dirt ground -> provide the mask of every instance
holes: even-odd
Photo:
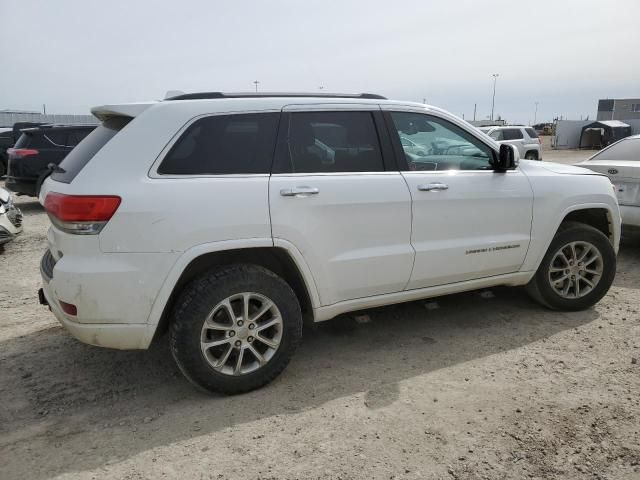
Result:
[[[368,311],[371,321],[361,324],[345,316],[306,332],[304,342],[286,371],[274,383],[258,391],[235,397],[207,396],[192,389],[175,368],[164,339],[149,351],[112,351],[84,345],[70,337],[47,310],[37,304],[38,263],[45,246],[47,219],[38,203],[22,196],[18,201],[25,214],[25,233],[0,254],[0,473],[2,479],[88,478],[291,479],[640,479],[640,242],[628,240],[621,247],[617,278],[609,294],[594,309],[576,313],[553,313],[531,302],[520,290],[503,288],[444,297],[434,302],[416,302]],[[581,152],[560,152],[559,159],[569,163],[588,156]],[[555,152],[544,153],[548,161]]]

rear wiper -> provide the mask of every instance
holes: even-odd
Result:
[[[54,163],[49,163],[47,167],[51,172],[64,174],[65,172],[66,174],[66,170],[62,168],[58,165]]]

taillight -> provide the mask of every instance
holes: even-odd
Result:
[[[46,211],[54,225],[67,233],[88,235],[98,234],[114,214],[121,203],[121,198],[117,196],[105,195],[96,196],[82,195],[68,195],[52,192],[47,194],[44,205]]]
[[[67,303],[62,301],[59,301],[59,303],[63,312],[69,315],[73,316],[77,316],[77,309],[76,305]]]
[[[21,158],[32,155],[36,155],[40,153],[37,149],[17,148],[9,148],[6,153],[10,156]]]

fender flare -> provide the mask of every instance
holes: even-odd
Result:
[[[606,210],[611,219],[612,234],[612,238],[609,239],[617,254],[620,237],[620,223],[615,221],[615,212],[610,204],[599,202],[593,203],[583,203],[571,205],[564,209],[559,216],[557,216],[554,222],[554,228],[550,231],[550,235],[542,242],[546,247],[539,253],[535,259],[529,257],[529,253],[523,263],[523,267],[529,264],[532,268],[525,268],[526,270],[537,271],[543,258],[547,251],[550,244],[563,221],[569,214],[575,211],[590,209],[601,209]]]
[[[202,255],[229,250],[278,247],[286,250],[294,262],[299,271],[307,289],[314,310],[320,306],[318,291],[310,270],[303,256],[294,245],[284,240],[268,238],[250,238],[246,239],[227,240],[202,244],[190,248],[181,254],[172,266],[155,299],[147,320],[148,325],[157,325],[160,321],[168,301],[180,277],[191,262]]]

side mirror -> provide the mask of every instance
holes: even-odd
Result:
[[[516,148],[508,144],[501,144],[500,146],[498,158],[494,165],[494,170],[499,171],[513,170],[517,167],[519,158],[519,153]]]

